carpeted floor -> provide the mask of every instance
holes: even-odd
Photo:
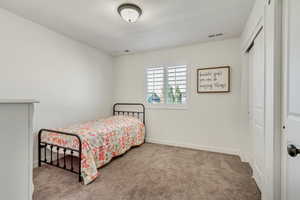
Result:
[[[248,165],[240,161],[239,157],[230,155],[167,146],[154,144],[145,144],[140,147],[134,148],[122,156],[115,159],[109,164],[99,170],[101,174],[94,182],[86,186],[79,184],[76,175],[57,168],[44,165],[40,168],[34,169],[34,183],[35,185],[34,200],[260,200],[260,193],[254,181],[251,177],[251,171]]]

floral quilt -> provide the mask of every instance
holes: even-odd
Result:
[[[98,177],[99,173],[97,169],[106,164],[114,157],[123,154],[133,146],[141,145],[144,141],[145,135],[145,128],[143,123],[137,118],[126,116],[115,116],[104,119],[100,119],[64,128],[54,129],[59,131],[77,134],[81,138],[82,144],[81,167],[81,171],[84,184],[88,184]],[[48,132],[45,132],[42,136],[42,141],[74,149],[79,149],[78,139],[75,137]]]

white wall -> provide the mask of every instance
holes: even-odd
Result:
[[[229,39],[229,40],[210,42],[175,48],[123,56],[114,59],[114,74],[115,78],[114,87],[114,101],[133,102],[144,102],[145,98],[145,68],[149,66],[186,64],[191,68],[191,77],[189,105],[187,110],[167,110],[147,109],[146,122],[148,140],[155,142],[185,146],[196,148],[229,153],[238,154],[240,149],[240,103],[240,69],[241,65],[240,48],[241,44],[239,39]],[[228,94],[197,94],[196,89],[196,69],[203,67],[223,66],[225,65],[231,66],[232,72],[231,87],[232,85],[232,92]]]
[[[72,123],[109,115],[111,112],[112,88],[112,58],[109,56],[95,49],[70,39],[8,12],[0,8],[0,70],[0,98],[32,98],[40,100],[41,103],[37,106],[35,131],[41,128],[49,128],[65,126]]]

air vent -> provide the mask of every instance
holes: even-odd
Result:
[[[216,33],[218,34],[212,34],[207,37],[212,38],[223,36],[225,34],[221,33]]]

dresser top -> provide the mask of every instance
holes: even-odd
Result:
[[[40,102],[34,99],[0,99],[0,104],[27,104],[38,103]]]

